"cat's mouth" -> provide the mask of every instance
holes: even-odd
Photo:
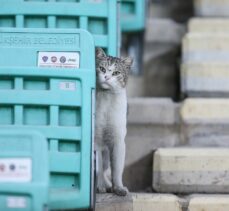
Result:
[[[105,82],[103,82],[99,85],[104,89],[110,89],[111,87],[111,86],[106,80]]]

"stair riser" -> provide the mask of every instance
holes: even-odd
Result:
[[[156,151],[154,155],[153,170],[153,187],[157,192],[172,193],[186,193],[190,194],[195,193],[229,193],[229,149],[199,148],[171,148],[169,149],[160,149]]]

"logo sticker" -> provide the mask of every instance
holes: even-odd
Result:
[[[43,56],[42,58],[43,62],[47,62],[48,61],[48,57],[47,56]]]
[[[9,164],[11,165],[9,167],[11,171],[14,171],[16,168],[17,167],[13,164]]]
[[[1,160],[0,158],[0,183],[3,182],[30,182],[32,179],[32,160],[29,158],[6,158],[7,159],[2,158]]]
[[[4,164],[0,164],[0,172],[4,172],[5,170],[5,165]]]
[[[54,64],[57,60],[57,57],[56,56],[52,56],[51,59],[51,60]]]
[[[101,0],[89,0],[93,3],[101,3],[103,1]]]
[[[60,61],[61,63],[65,63],[66,62],[66,58],[67,57],[64,56],[60,57]]]
[[[80,56],[79,52],[38,52],[38,67],[43,67],[62,68],[79,68],[80,66]]]

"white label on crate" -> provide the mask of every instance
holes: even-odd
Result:
[[[12,159],[0,159],[0,182],[18,182],[16,183],[25,182],[30,182],[32,179],[32,162],[30,158],[16,158]]]
[[[61,90],[70,91],[75,91],[76,90],[76,86],[75,82],[71,82],[63,81],[59,83],[59,87]]]
[[[100,3],[104,0],[90,0],[90,2],[95,3]]]
[[[25,208],[27,207],[26,198],[22,197],[8,197],[7,200],[7,208]]]
[[[79,52],[38,52],[38,67],[43,67],[69,68],[79,68],[80,64],[80,57]]]

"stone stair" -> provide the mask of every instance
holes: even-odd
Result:
[[[126,164],[124,174],[124,184],[126,184],[131,191],[137,191],[141,190],[143,191],[151,187],[152,179],[152,154],[157,148],[166,147],[172,147],[180,145],[179,118],[179,109],[180,105],[175,103],[171,99],[165,98],[133,98],[128,101],[129,106],[128,123],[126,142]]]
[[[182,211],[181,209],[181,205],[179,202],[179,198],[174,195],[164,194],[143,194],[133,193],[126,197],[122,198],[115,196],[111,194],[102,194],[97,197],[96,211]]]
[[[188,31],[191,33],[196,33],[207,34],[211,33],[215,34],[228,33],[229,31],[229,20],[221,17],[213,18],[215,17],[211,17],[201,18],[195,17],[191,19],[188,24]]]
[[[152,92],[143,96],[152,96],[148,98],[144,97],[130,98],[129,103],[128,132],[126,140],[127,149],[124,182],[133,193],[123,198],[118,197],[111,194],[97,195],[96,211],[229,211],[229,205],[229,97],[229,19],[224,18],[229,16],[229,0],[194,0],[195,10],[197,17],[190,20],[188,26],[188,33],[184,38],[182,44],[182,62],[180,70],[182,92],[186,99],[179,103],[175,103],[168,98],[151,98],[156,95]],[[155,76],[156,69],[151,68],[155,63],[153,54],[147,54],[147,71],[146,76],[148,80],[146,86],[153,88],[154,83],[149,83]],[[156,32],[151,28],[151,32],[147,35],[148,47],[155,46]],[[175,25],[171,22],[158,20],[153,24],[164,25]],[[165,35],[157,38],[166,40],[169,36]],[[173,40],[175,48],[179,46],[175,41],[176,35]],[[174,86],[169,83],[168,87],[174,90]],[[165,85],[162,79],[160,84]],[[168,44],[166,51],[170,48]],[[145,86],[144,81],[140,83]],[[147,191],[151,193],[142,193]],[[153,23],[149,22],[149,26]]]
[[[191,97],[229,97],[229,75],[228,71],[229,65],[229,20],[222,19],[196,18],[190,21],[189,26],[189,30],[188,34],[184,37],[182,46],[183,54],[181,70],[181,83],[182,91],[186,96]]]
[[[181,197],[171,194],[145,194],[133,193],[126,197],[122,198],[115,196],[111,194],[102,194],[97,196],[97,202],[95,211],[229,211],[229,195],[198,195],[196,194],[185,197]]]
[[[206,17],[229,17],[229,4],[227,0],[194,0],[195,13],[197,16]]]
[[[182,138],[187,145],[197,147],[229,147],[229,99],[201,98],[188,98],[183,102],[181,110],[182,132]]]
[[[229,189],[229,149],[224,148],[228,146],[229,130],[228,126],[229,114],[229,100],[225,99],[209,99],[189,98],[178,105],[169,99],[147,98],[137,98],[129,100],[128,132],[126,142],[127,148],[126,163],[124,175],[124,183],[132,191],[142,192],[147,191],[152,193],[135,193],[131,194],[127,197],[121,198],[110,194],[98,195],[97,200],[97,207],[96,211],[142,211],[155,210],[160,211],[175,210],[184,211],[229,211],[228,195]]]
[[[154,156],[153,173],[153,187],[156,192],[163,193],[176,193],[181,194],[204,193],[213,194],[220,193],[229,193],[229,149],[205,148],[171,148],[167,149],[159,149],[155,152]]]

